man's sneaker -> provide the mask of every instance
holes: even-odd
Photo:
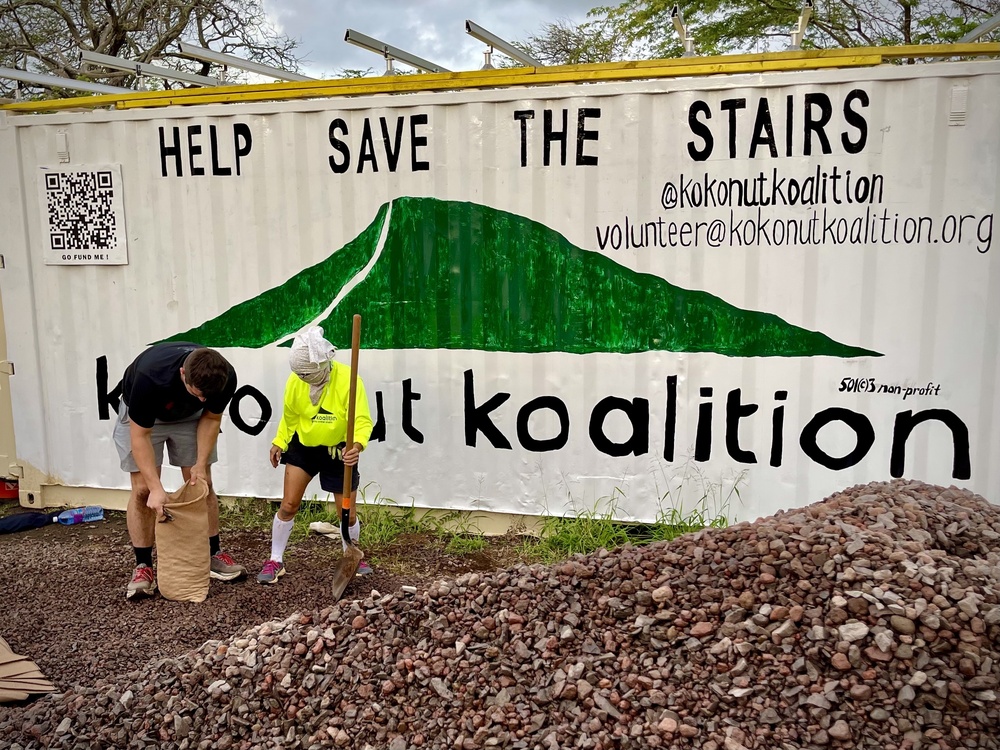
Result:
[[[272,584],[277,582],[277,579],[285,574],[285,567],[282,562],[278,562],[273,560],[268,560],[264,565],[261,571],[257,576],[256,581],[261,584]]]
[[[368,564],[365,560],[362,560],[359,565],[357,571],[356,576],[366,576],[372,574],[374,571]]]
[[[246,572],[244,567],[235,563],[234,559],[228,554],[224,552],[220,552],[211,557],[211,565],[210,576],[214,579],[224,581],[230,581],[240,577]]]
[[[154,569],[146,564],[139,564],[134,570],[132,578],[127,588],[127,599],[147,597],[153,595],[156,590],[156,583]]]

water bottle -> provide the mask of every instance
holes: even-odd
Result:
[[[57,516],[59,523],[67,525],[86,523],[103,520],[103,508],[99,506],[88,506],[64,511]]]

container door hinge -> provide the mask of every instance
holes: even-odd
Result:
[[[12,376],[15,374],[15,370],[14,363],[10,361],[0,361],[0,373]]]

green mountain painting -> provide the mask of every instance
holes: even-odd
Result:
[[[461,349],[509,352],[630,353],[650,351],[713,352],[732,357],[881,356],[876,352],[835,341],[822,333],[795,326],[770,313],[740,309],[706,292],[680,288],[657,276],[635,272],[598,253],[576,247],[554,229],[524,217],[474,203],[402,196],[381,207],[372,224],[345,246],[281,284],[235,306],[199,326],[164,340],[191,340],[207,346],[258,348],[273,344],[290,344],[289,338],[308,324],[319,324],[336,347],[349,348],[352,316],[359,312],[364,318],[364,347],[370,349]]]

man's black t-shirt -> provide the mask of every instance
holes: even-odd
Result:
[[[237,379],[235,371],[230,364],[227,385],[221,393],[203,402],[188,392],[181,378],[180,370],[189,354],[201,346],[196,343],[178,342],[154,345],[141,353],[125,371],[122,386],[122,396],[128,408],[129,418],[141,427],[152,428],[157,420],[165,422],[175,422],[191,417],[203,409],[215,414],[222,414],[237,389]]]

